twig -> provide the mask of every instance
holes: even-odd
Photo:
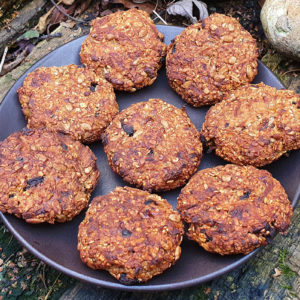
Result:
[[[156,5],[154,9],[155,12],[158,6],[158,0],[156,0]]]
[[[300,69],[296,69],[292,70],[289,70],[283,73],[281,76],[283,76],[289,73],[294,72],[299,72],[300,70]]]
[[[2,70],[4,64],[5,58],[7,54],[8,50],[8,47],[6,46],[3,53],[0,65],[0,72],[1,74]]]
[[[65,12],[56,4],[54,0],[50,0],[53,5],[64,15],[74,21],[78,23],[86,23],[86,21],[82,20],[80,20],[71,16]]]
[[[44,298],[44,300],[47,300],[48,298],[51,294],[53,290],[55,285],[59,278],[61,274],[59,274],[56,279],[52,286],[50,288],[48,292]]]
[[[166,25],[168,25],[168,24],[154,9],[153,12],[157,17],[158,18]]]
[[[25,58],[27,54],[27,48],[25,48],[16,58],[15,60],[11,62],[4,65],[0,74],[1,76],[4,75],[11,70],[21,63]]]
[[[62,33],[55,33],[53,34],[43,35],[38,38],[40,40],[49,39],[57,37],[61,37],[62,35]]]

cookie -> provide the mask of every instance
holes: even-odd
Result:
[[[104,152],[106,152],[109,164],[115,173],[119,174],[128,183],[133,184],[145,190],[152,191],[165,191],[173,189],[183,185],[196,171],[201,159],[202,153],[202,146],[198,132],[184,110],[181,110],[159,99],[151,99],[146,102],[140,102],[132,105],[116,116],[103,135]]]
[[[146,12],[135,9],[131,9],[126,11],[120,11],[101,18],[97,18],[91,22],[91,30],[87,39],[83,42],[80,53],[81,62],[89,68],[95,70],[97,74],[103,76],[118,90],[133,92],[146,86],[150,85],[155,81],[158,71],[162,64],[162,59],[165,55],[166,51],[166,45],[162,42],[164,37],[156,28],[150,17]]]
[[[41,128],[45,127],[51,130],[65,133],[69,135],[73,138],[82,142],[89,143],[100,139],[101,135],[113,118],[119,111],[112,85],[105,80],[96,75],[93,71],[73,65],[58,67],[41,67],[28,74],[24,81],[23,86],[18,89],[19,100],[28,123],[28,128]]]
[[[219,166],[212,168],[202,170],[195,174],[185,187],[182,190],[177,202],[177,209],[180,211],[182,219],[189,224],[188,237],[196,242],[207,251],[218,253],[222,255],[243,253],[247,254],[258,247],[267,243],[269,236],[276,231],[285,232],[288,228],[292,214],[292,207],[284,190],[280,183],[272,177],[270,173],[264,170],[259,170],[252,166],[240,166],[229,164],[225,166]]]
[[[257,62],[258,52],[256,42],[251,36],[239,23],[236,19],[220,14],[215,13],[203,20],[186,28],[168,47],[166,60],[167,76],[171,87],[181,96],[183,100],[195,107],[214,104],[222,100],[226,92],[233,90],[242,85],[251,82],[257,74]]]
[[[14,214],[16,216],[23,219],[29,223],[38,223],[47,222],[49,223],[69,221],[88,205],[89,198],[98,181],[100,175],[97,169],[96,158],[89,148],[63,134],[51,132],[43,129],[32,130],[27,128],[19,132],[14,133],[0,143],[0,211],[4,213]]]
[[[183,236],[183,225],[178,214],[167,201],[157,195],[151,194],[145,191],[127,187],[118,187],[113,191],[106,195],[94,198],[86,214],[85,218],[79,227],[78,240],[78,248],[81,260],[91,268],[96,269],[102,269],[106,270],[123,284],[130,284],[144,282],[161,273],[172,265],[179,259],[181,252],[180,244]]]
[[[215,150],[216,154],[226,160],[237,164],[244,165],[263,166],[272,162],[288,151],[300,148],[300,97],[295,92],[287,90],[278,90],[262,83],[257,85],[246,85],[228,94],[223,101],[210,108],[205,118],[201,131],[202,139],[206,143],[208,147]]]

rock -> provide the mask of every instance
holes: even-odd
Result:
[[[300,1],[290,0],[266,0],[264,5],[261,11],[261,21],[266,35],[268,39],[274,47],[276,49],[280,52],[287,56],[291,57],[300,61]]]

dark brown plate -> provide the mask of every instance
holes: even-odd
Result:
[[[246,256],[238,255],[224,257],[206,252],[195,243],[186,239],[182,242],[182,255],[179,261],[171,268],[143,285],[123,286],[105,271],[95,271],[88,268],[81,262],[77,248],[77,236],[78,226],[84,217],[83,212],[69,223],[51,225],[47,224],[37,225],[31,225],[13,216],[1,214],[2,220],[15,237],[32,253],[51,266],[75,278],[101,286],[123,290],[148,291],[168,290],[191,286],[214,278],[223,274],[245,262],[259,250],[254,251]],[[80,45],[86,37],[82,37],[67,44],[57,49],[46,56],[29,69],[16,83],[7,94],[0,108],[0,140],[4,139],[10,134],[23,128],[26,124],[18,100],[16,91],[21,85],[27,73],[40,66],[59,66],[73,63],[80,64],[79,55]],[[175,92],[169,87],[165,73],[165,69],[162,69],[155,83],[151,86],[132,94],[126,93],[117,93],[117,99],[121,110],[133,103],[158,97],[178,107],[185,105],[188,113],[199,130],[208,108],[193,108],[185,104]],[[300,191],[300,151],[295,151],[290,153],[289,157],[283,157],[267,168],[284,186],[294,207],[299,197]],[[93,143],[91,148],[98,158],[98,166],[102,176],[92,196],[106,194],[119,185],[125,185],[119,176],[113,173],[108,165],[101,143]],[[284,87],[273,73],[259,61],[259,72],[254,82],[263,82],[279,89]],[[167,45],[184,28],[165,26],[158,26],[159,30],[165,35],[165,41]],[[200,166],[201,169],[215,166],[226,162],[212,154],[205,154]],[[162,194],[175,207],[179,189],[174,191]]]

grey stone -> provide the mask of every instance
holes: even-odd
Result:
[[[268,39],[271,43],[275,49],[287,56],[300,60],[300,1],[290,0],[266,0],[266,1],[261,11],[261,21],[266,35]]]

